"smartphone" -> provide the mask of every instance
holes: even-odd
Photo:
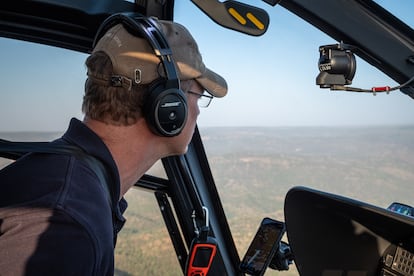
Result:
[[[278,248],[283,235],[285,231],[285,223],[266,217],[262,221],[257,232],[248,249],[240,264],[241,271],[247,274],[252,275],[263,275],[269,264],[274,254]]]

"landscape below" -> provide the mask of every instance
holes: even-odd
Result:
[[[338,194],[385,208],[395,201],[413,205],[414,182],[414,125],[374,127],[295,127],[253,128],[199,128],[212,171],[240,257],[243,256],[262,218],[267,216],[284,221],[283,204],[286,193],[294,186],[305,186],[328,192]],[[151,192],[134,189],[126,194],[129,205],[126,214],[127,222],[118,239],[116,251],[116,275],[182,275],[177,259],[154,196]],[[60,133],[0,133],[0,138],[18,141],[48,141],[60,136]],[[265,275],[299,275],[293,266],[288,272],[279,272],[268,269]],[[164,175],[162,167],[158,164],[150,170],[151,174]],[[4,159],[0,159],[0,167],[9,163]]]

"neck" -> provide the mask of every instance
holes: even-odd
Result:
[[[120,126],[107,124],[102,122],[90,119],[85,119],[84,123],[100,137],[109,149],[114,159],[118,169],[120,177],[120,183],[121,197],[133,186],[156,161],[163,157],[164,150],[158,141],[160,138],[152,133],[148,128],[144,119],[139,119],[135,124],[128,126]]]

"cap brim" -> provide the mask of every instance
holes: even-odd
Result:
[[[220,97],[218,98],[224,97],[227,93],[227,84],[224,78],[212,71],[206,68],[206,70],[202,76],[198,78],[196,78],[196,81],[209,93],[213,96],[216,97]]]

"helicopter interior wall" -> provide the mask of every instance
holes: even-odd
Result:
[[[391,211],[373,206],[347,198],[302,187],[295,187],[288,192],[285,201],[285,218],[289,242],[295,257],[295,263],[301,275],[376,275],[380,267],[381,258],[390,246],[403,244],[407,250],[413,252],[413,240],[409,238],[412,234],[410,228],[414,227],[414,222],[412,218],[393,213]]]

